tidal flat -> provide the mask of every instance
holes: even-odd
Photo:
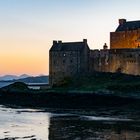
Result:
[[[133,116],[133,113],[128,115],[124,114],[115,115],[111,114],[111,110],[109,110],[110,114],[106,110],[102,109],[98,110],[83,110],[78,109],[73,110],[69,109],[51,109],[47,108],[41,109],[19,108],[13,108],[6,106],[0,106],[0,139],[3,140],[107,140],[126,140],[124,139],[131,140],[136,140],[140,139],[140,119],[139,114]]]

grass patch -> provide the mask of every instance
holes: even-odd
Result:
[[[70,79],[70,78],[67,79],[65,78],[63,83],[65,84],[61,85],[54,87],[51,89],[54,90],[61,92],[66,92],[70,90],[85,91],[101,91],[105,90],[117,92],[140,92],[140,76],[136,76],[123,74],[117,73],[103,73],[95,72],[97,73],[87,75],[85,76],[75,76],[75,77]]]

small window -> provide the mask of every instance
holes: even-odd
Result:
[[[70,52],[70,56],[74,55],[72,54],[74,53]]]
[[[73,63],[73,60],[71,58],[70,63]]]
[[[65,64],[65,60],[63,60],[63,64]]]
[[[127,56],[127,58],[132,58],[133,57],[131,53],[130,55]]]

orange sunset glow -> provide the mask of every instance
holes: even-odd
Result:
[[[8,40],[6,41],[0,41],[0,46],[4,46],[0,53],[0,64],[1,66],[0,73],[5,74],[14,74],[19,75],[23,73],[27,73],[31,75],[48,74],[48,47],[49,49],[47,42],[42,40],[41,41],[37,40],[36,41],[30,40],[27,41],[23,40],[17,41],[19,40]]]

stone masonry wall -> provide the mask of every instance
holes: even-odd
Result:
[[[60,82],[65,77],[71,77],[80,71],[80,53],[75,51],[69,51],[65,52],[59,51],[55,51],[57,52],[50,52],[50,76],[48,76],[52,79],[50,79],[50,83],[56,84]]]
[[[108,50],[94,51],[93,50],[92,55],[95,58],[91,57],[90,62],[90,69],[93,73],[93,71],[108,72],[119,72],[129,74],[136,75],[140,75],[140,49],[116,49],[112,50]]]
[[[118,49],[131,48],[129,49],[134,48],[139,48],[140,46],[140,29],[136,30],[128,31],[112,32],[110,34],[110,49]]]

